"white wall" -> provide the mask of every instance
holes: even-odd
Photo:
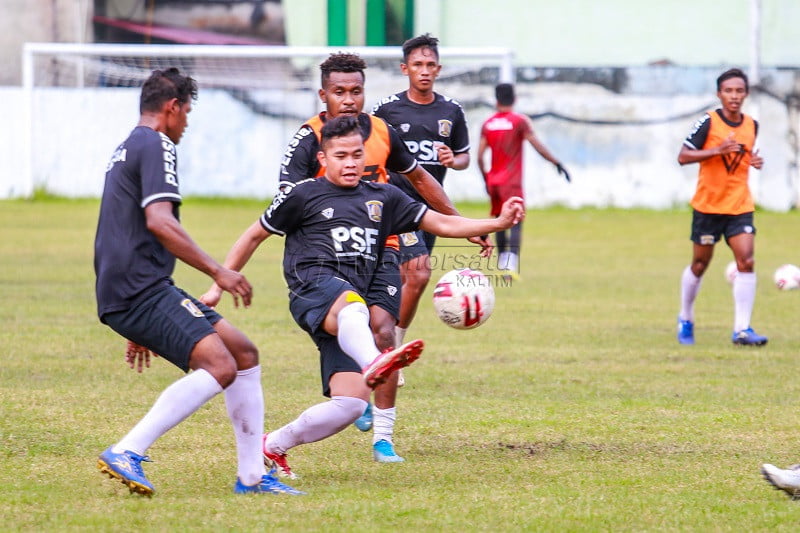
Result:
[[[682,168],[675,162],[680,146],[696,117],[648,126],[593,126],[546,118],[533,123],[538,135],[571,172],[574,182],[568,185],[544,159],[527,147],[525,182],[528,205],[602,206],[664,208],[686,205],[694,189],[697,165]],[[299,125],[298,120],[282,120],[255,115],[225,92],[204,89],[189,118],[189,128],[178,148],[181,187],[184,194],[268,198],[275,192],[279,162],[286,144]],[[55,194],[70,196],[100,196],[107,159],[138,121],[138,89],[46,89],[36,97],[34,161],[35,185]],[[616,95],[597,86],[566,84],[517,85],[518,98],[517,109],[530,114],[549,110],[578,117],[648,119],[679,115],[713,102],[713,97],[690,96],[668,97],[628,96]],[[790,158],[785,108],[773,100],[761,99],[749,109],[762,122],[758,141],[767,164],[762,172],[754,174],[753,187],[761,207],[787,211],[796,201],[795,181],[789,171]],[[0,169],[0,197],[18,196],[25,190],[22,127],[24,116],[20,89],[0,89],[0,95],[7,104],[7,127],[0,130],[0,160],[6,162]],[[485,200],[485,192],[475,161],[465,172],[450,171],[445,189],[454,200]],[[473,100],[493,101],[492,86],[449,86],[439,89],[446,94],[458,94]],[[480,124],[492,111],[488,106],[467,111],[474,157],[477,149]],[[312,93],[292,95],[292,105],[310,115],[318,106]]]

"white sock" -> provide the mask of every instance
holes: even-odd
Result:
[[[208,401],[223,390],[221,386],[209,372],[202,369],[192,372],[172,384],[163,391],[149,411],[123,439],[118,442],[112,449],[115,454],[128,450],[140,455],[144,455],[146,451],[157,439],[197,410]]]
[[[680,320],[688,320],[694,322],[694,303],[700,288],[702,277],[696,277],[689,266],[687,266],[682,273],[681,282],[681,308],[679,314]]]
[[[514,272],[518,272],[519,268],[519,259],[517,254],[512,252],[508,252],[507,265],[507,269]]]
[[[237,474],[242,483],[249,486],[257,484],[266,472],[264,465],[261,448],[261,440],[264,429],[264,404],[261,380],[261,367],[258,365],[249,369],[238,371],[236,379],[224,392],[227,412],[232,424],[236,441],[238,465]]]
[[[733,295],[735,308],[734,325],[734,331],[737,332],[750,327],[750,323],[756,292],[756,287],[757,281],[755,272],[738,272],[733,282]]]
[[[498,262],[498,270],[506,270],[508,267],[508,252],[501,252],[499,253]]]
[[[393,431],[396,419],[396,407],[393,407],[385,409],[380,409],[373,405],[373,444],[381,440],[385,440],[392,442]]]
[[[395,330],[395,346],[398,347],[402,344],[406,334],[407,330],[407,328],[402,328],[396,325]]]
[[[363,413],[368,403],[358,398],[342,396],[333,396],[329,401],[312,406],[302,413],[298,418],[279,429],[270,433],[265,446],[271,453],[285,454],[290,449],[301,444],[315,442],[336,434],[350,425]]]
[[[353,302],[341,309],[338,314],[338,331],[337,340],[342,350],[357,362],[362,369],[367,366],[381,353],[376,346],[369,322],[370,318],[367,306],[360,302]]]

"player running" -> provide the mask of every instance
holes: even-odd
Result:
[[[442,185],[448,168],[463,170],[470,164],[469,136],[465,114],[459,103],[434,91],[434,83],[441,70],[438,48],[438,39],[427,33],[406,41],[402,46],[403,61],[400,65],[401,72],[408,77],[408,89],[385,98],[373,108],[373,113],[394,127],[420,165]],[[437,236],[421,231],[399,235],[400,257],[400,273],[402,281],[400,312],[396,332],[396,343],[401,344],[417,310],[419,302],[431,277],[430,256]],[[356,427],[367,432],[374,423],[373,446],[377,461],[399,462],[404,460],[394,452],[393,433],[396,420],[396,389],[390,381],[386,386],[376,391],[374,409],[369,408],[356,422]],[[403,175],[390,173],[390,181],[416,200],[424,202],[423,198]],[[404,379],[402,371],[398,375],[397,387],[403,387]]]
[[[379,270],[385,240],[392,234],[420,229],[445,237],[466,237],[510,227],[524,218],[524,207],[518,197],[508,201],[497,219],[477,220],[441,214],[410,198],[393,185],[363,181],[367,154],[361,122],[357,116],[345,115],[327,121],[321,130],[321,150],[318,154],[319,162],[326,169],[322,179],[309,179],[285,186],[260,218],[239,237],[225,259],[225,267],[241,271],[261,243],[272,235],[286,236],[283,264],[285,278],[290,290],[290,311],[297,324],[309,334],[319,350],[323,392],[330,400],[311,407],[290,423],[264,436],[263,450],[266,459],[279,466],[284,476],[295,477],[285,457],[291,448],[332,436],[354,422],[364,411],[373,388],[419,357],[424,342],[416,340],[383,353],[376,344],[370,326],[370,314],[366,297]],[[214,284],[200,300],[212,306],[220,299],[221,289]]]
[[[738,268],[732,284],[734,304],[734,325],[731,339],[734,344],[758,346],[767,344],[768,338],[758,334],[751,328],[750,323],[756,292],[756,275],[754,271],[754,239],[756,231],[753,222],[755,204],[748,186],[749,167],[762,168],[764,160],[754,148],[759,124],[741,110],[749,91],[747,75],[739,69],[729,69],[717,78],[717,92],[722,108],[706,113],[695,125],[683,143],[678,158],[680,165],[699,163],[699,174],[696,192],[691,202],[693,210],[691,237],[693,248],[691,264],[684,268],[681,279],[681,306],[678,318],[677,338],[680,344],[694,344],[694,303],[700,288],[702,277],[711,261],[715,245],[723,235],[734,256]]]

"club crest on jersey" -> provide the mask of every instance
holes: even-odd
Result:
[[[376,222],[381,222],[382,214],[383,202],[375,200],[365,202],[370,220]]]
[[[409,123],[402,123],[400,126],[400,130],[404,133],[408,133],[411,127]]]
[[[440,136],[447,137],[451,136],[452,125],[453,125],[452,121],[445,119],[439,119],[438,122],[438,132]]]
[[[202,312],[190,299],[186,298],[181,303],[182,307],[186,309],[195,317],[200,318],[204,316]]]
[[[322,211],[321,212],[322,216],[326,218],[327,219],[331,219],[334,213],[334,209],[332,208],[327,208]]]
[[[399,235],[402,241],[403,245],[407,247],[417,244],[419,240],[415,232],[404,233]]]

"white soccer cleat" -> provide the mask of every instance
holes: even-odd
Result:
[[[785,491],[794,501],[800,497],[800,465],[794,465],[786,469],[782,469],[770,464],[763,464],[761,470],[764,479],[777,489]]]

